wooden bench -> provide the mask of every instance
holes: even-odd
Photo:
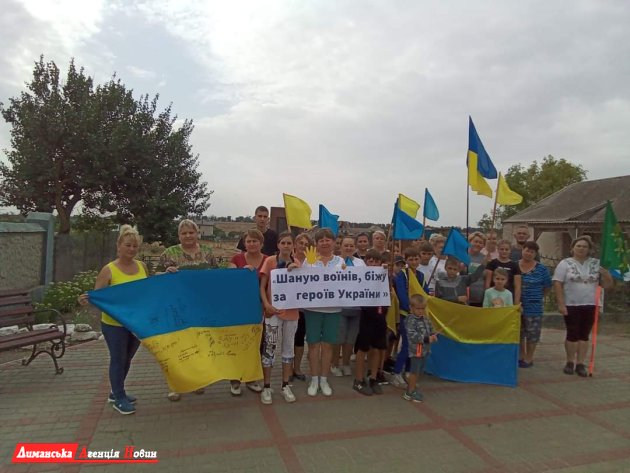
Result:
[[[59,367],[58,360],[65,354],[66,322],[58,311],[53,309],[34,309],[28,289],[18,289],[14,290],[0,290],[0,327],[16,326],[20,328],[25,327],[29,330],[6,336],[0,336],[0,351],[6,351],[18,348],[33,346],[32,351],[29,357],[22,360],[22,365],[27,365],[41,354],[45,353],[52,357],[57,375],[63,373],[63,367]],[[46,329],[33,329],[36,319],[35,314],[43,312],[54,312],[58,319],[58,323]]]

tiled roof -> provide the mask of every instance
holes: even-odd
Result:
[[[585,181],[572,184],[505,220],[505,223],[551,223],[572,222],[587,223],[604,222],[606,200],[610,200],[619,222],[630,222],[630,175],[602,179]]]

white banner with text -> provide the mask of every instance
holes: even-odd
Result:
[[[276,269],[271,272],[271,304],[278,309],[341,307],[374,306],[390,306],[390,288],[386,269],[381,267],[357,267],[349,266],[345,269],[335,268],[300,268],[289,271],[285,269]]]

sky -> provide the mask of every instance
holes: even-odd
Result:
[[[466,220],[466,160],[469,114],[497,170],[504,172],[515,163],[525,166],[550,154],[586,168],[589,180],[630,174],[630,3],[625,0],[519,1],[314,0],[144,1],[0,0],[3,13],[0,17],[0,103],[21,94],[39,56],[55,61],[64,75],[71,58],[98,82],[105,82],[115,73],[135,94],[160,95],[160,109],[172,104],[177,117],[193,119],[195,126],[191,141],[204,180],[214,192],[207,215],[252,215],[257,205],[282,206],[282,192],[301,197],[310,204],[315,219],[319,203],[346,220],[358,222],[388,222],[398,192],[421,202],[427,186],[440,210],[442,225],[464,225]],[[492,210],[493,200],[470,193],[470,223]],[[9,127],[0,122],[0,150],[10,146]]]

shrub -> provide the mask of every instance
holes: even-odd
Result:
[[[69,313],[74,311],[78,306],[78,296],[83,293],[93,289],[97,275],[97,271],[87,271],[76,274],[71,281],[60,282],[52,283],[48,288],[41,303],[36,304],[37,309],[43,309],[50,308],[55,309],[62,313]],[[36,318],[38,323],[42,323],[54,321],[54,312],[41,312]]]

